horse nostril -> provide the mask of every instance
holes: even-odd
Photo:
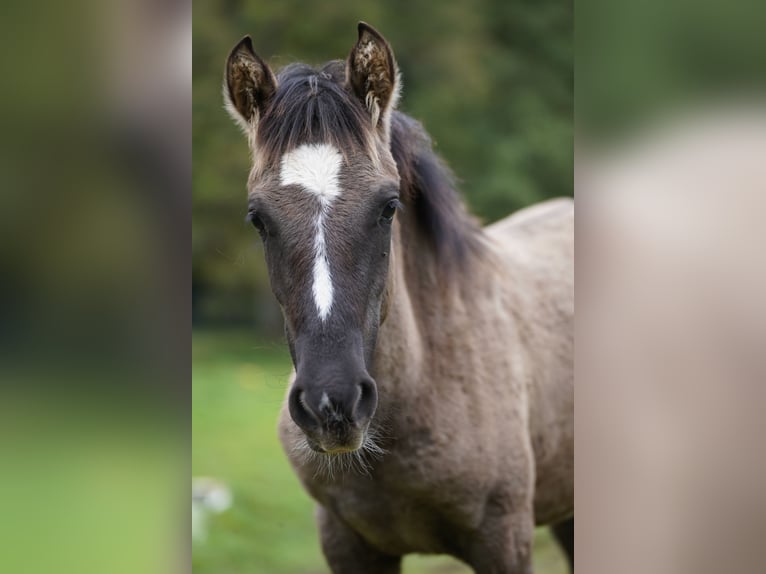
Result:
[[[317,427],[321,420],[308,404],[305,398],[305,391],[299,387],[295,387],[291,390],[288,402],[288,408],[293,421],[300,427],[304,429],[311,429]]]
[[[377,406],[377,392],[375,383],[370,379],[364,379],[358,384],[359,392],[359,397],[353,411],[353,418],[357,423],[366,421],[372,418]]]

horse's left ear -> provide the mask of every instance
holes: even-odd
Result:
[[[358,39],[347,60],[346,79],[348,87],[362,102],[371,115],[373,125],[383,132],[384,137],[388,137],[391,111],[395,108],[399,97],[400,82],[398,69],[391,46],[380,33],[364,22],[359,22],[358,27]]]

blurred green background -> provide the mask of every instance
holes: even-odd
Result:
[[[251,34],[257,52],[275,69],[297,60],[317,64],[346,56],[356,39],[356,23],[363,19],[377,28],[392,43],[403,77],[404,89],[400,109],[423,122],[441,154],[455,172],[470,210],[488,223],[521,207],[552,196],[572,195],[573,165],[573,103],[572,4],[568,1],[463,0],[446,2],[403,1],[373,2],[366,0],[328,2],[227,0],[194,2],[193,29],[193,456],[193,475],[218,477],[233,490],[232,508],[209,518],[207,539],[193,543],[194,573],[318,574],[327,572],[319,549],[311,501],[298,484],[276,440],[276,421],[291,364],[283,342],[281,316],[273,301],[257,233],[244,221],[249,154],[245,139],[223,110],[221,94],[223,66],[228,52],[243,35]],[[561,554],[545,530],[540,530],[535,550],[536,573],[555,574],[567,572]],[[464,572],[469,571],[451,559],[411,557],[405,561],[406,574]]]

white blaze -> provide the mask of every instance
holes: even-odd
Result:
[[[333,291],[332,278],[328,258],[325,234],[325,219],[334,199],[340,195],[339,179],[342,157],[335,147],[325,144],[308,144],[299,147],[285,154],[282,159],[280,176],[282,186],[295,185],[317,197],[320,203],[320,210],[315,223],[315,238],[314,242],[315,254],[313,270],[313,283],[312,292],[320,318],[324,321],[330,313],[333,299]]]

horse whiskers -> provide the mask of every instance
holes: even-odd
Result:
[[[315,467],[314,478],[321,476],[334,480],[336,476],[340,476],[344,474],[355,474],[371,476],[372,464],[371,459],[380,460],[388,452],[377,443],[383,437],[379,431],[371,430],[367,432],[360,448],[355,451],[330,455],[317,452],[311,449],[306,438],[302,437],[292,445],[291,452],[296,454],[300,459],[301,464]]]
[[[369,429],[365,436],[363,443],[360,450],[363,451],[376,459],[382,458],[388,451],[379,445],[379,441],[385,438],[380,429]]]

